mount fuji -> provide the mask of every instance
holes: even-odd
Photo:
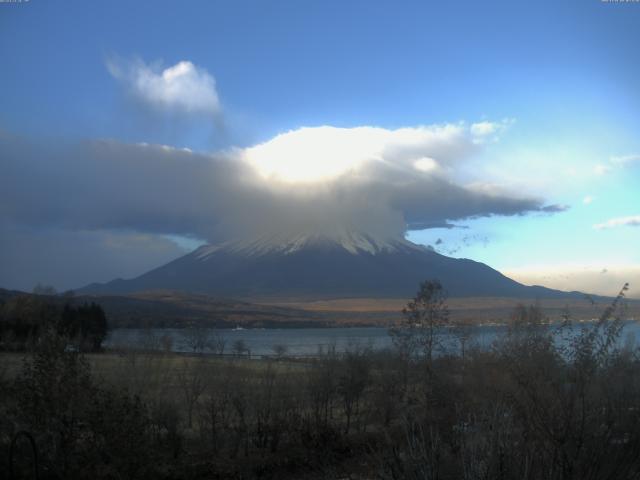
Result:
[[[239,298],[291,298],[312,299],[370,297],[401,297],[408,298],[414,294],[420,282],[429,279],[438,279],[452,297],[484,297],[557,298],[577,295],[541,287],[522,285],[484,264],[467,259],[459,259],[448,257],[399,237],[382,239],[346,231],[336,235],[274,235],[262,237],[251,241],[229,242],[218,245],[205,245],[186,255],[132,279],[117,279],[103,284],[95,283],[78,290],[82,294],[115,295],[154,290],[171,290]]]

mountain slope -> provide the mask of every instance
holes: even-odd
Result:
[[[253,242],[231,243],[215,246],[203,246],[193,252],[131,280],[118,279],[104,284],[93,284],[81,289],[80,293],[107,294],[124,294],[139,291],[165,289],[212,294],[220,296],[265,298],[269,297],[288,298],[409,297],[414,294],[420,281],[427,279],[439,279],[452,297],[489,296],[535,298],[557,298],[568,294],[542,287],[527,287],[512,280],[484,264],[470,260],[449,258],[403,239],[379,241],[360,235],[345,234],[337,240],[320,237],[298,237],[285,242],[277,238],[259,239]]]

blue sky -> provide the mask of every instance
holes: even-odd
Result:
[[[326,125],[346,128],[369,126],[392,130],[402,127],[488,122],[506,127],[455,170],[452,178],[464,183],[491,183],[551,205],[567,205],[567,211],[551,214],[527,211],[515,216],[493,215],[454,221],[468,228],[430,229],[408,234],[412,240],[432,245],[443,253],[483,261],[522,280],[568,288],[572,285],[613,294],[623,277],[640,284],[640,229],[632,219],[640,214],[640,137],[640,65],[637,48],[640,43],[640,3],[605,3],[597,0],[518,2],[246,2],[63,2],[33,0],[17,4],[0,4],[0,56],[3,66],[0,78],[0,131],[36,143],[70,144],[104,138],[124,144],[164,144],[205,154],[264,143],[289,130]],[[23,252],[20,246],[47,236],[43,225],[18,225],[13,219],[3,242],[12,257],[35,265],[16,265],[0,281],[0,286],[22,288],[41,280],[65,289],[83,282],[136,275],[164,259],[179,255],[185,231],[151,231],[129,226],[123,255],[111,248],[100,266],[105,237],[92,238],[96,231],[118,236],[121,232],[104,225],[80,226],[87,256],[96,259],[92,277],[59,273],[59,266]],[[219,104],[209,112],[159,111],[130,89],[129,68],[137,63],[157,73],[184,61],[214,80]],[[155,255],[140,258],[146,239],[154,243]],[[619,218],[632,218],[608,228],[593,228]],[[119,65],[123,73],[118,77],[108,65]]]

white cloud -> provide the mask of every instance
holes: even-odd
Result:
[[[475,123],[471,125],[471,132],[474,136],[481,137],[490,135],[494,133],[498,130],[499,125],[498,124],[486,121]]]
[[[414,168],[420,171],[424,172],[428,172],[436,170],[439,166],[437,162],[433,159],[429,157],[422,157],[413,163]]]
[[[615,165],[621,166],[625,166],[634,163],[640,163],[640,154],[632,154],[630,155],[618,156],[614,156],[610,157],[610,162]]]
[[[640,226],[640,214],[635,216],[631,216],[615,218],[609,220],[603,223],[597,224],[593,226],[596,229],[606,229],[624,226]]]
[[[594,166],[593,171],[596,175],[603,175],[607,174],[611,172],[615,169],[627,167],[635,163],[640,163],[640,155],[636,154],[630,154],[632,155],[614,156],[610,157],[608,163],[604,164],[599,164]]]
[[[583,198],[583,204],[588,205],[589,205],[594,201],[594,197],[589,195]]]
[[[330,126],[306,127],[280,134],[268,141],[241,151],[242,158],[266,178],[277,181],[292,182],[314,182],[331,180],[344,175],[357,175],[374,166],[392,167],[394,171],[415,175],[421,172],[433,172],[441,164],[453,164],[464,159],[477,150],[469,131],[464,125],[445,125],[410,127],[392,130],[367,126],[351,128],[339,128]]]
[[[594,167],[594,173],[598,175],[604,175],[611,171],[612,167],[605,165],[599,164]]]
[[[187,113],[220,114],[221,107],[216,87],[215,78],[204,69],[198,67],[189,61],[181,61],[174,65],[163,69],[147,65],[140,60],[128,62],[111,58],[107,63],[107,67],[112,76],[121,82],[132,95],[143,103],[159,109]]]
[[[515,121],[514,119],[503,119],[502,121],[498,122],[483,121],[471,124],[470,128],[470,132],[473,137],[474,143],[485,143],[489,141],[498,141],[501,134],[509,128]]]

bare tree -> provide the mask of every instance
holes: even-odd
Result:
[[[226,345],[226,340],[217,330],[211,333],[209,340],[208,347],[214,354],[219,355],[223,355]]]
[[[272,347],[273,351],[278,360],[282,359],[286,354],[288,349],[286,345],[281,344],[277,344]]]
[[[57,294],[57,290],[52,286],[39,283],[33,288],[32,293],[36,295],[53,296]]]
[[[390,330],[394,345],[409,356],[418,350],[426,359],[431,364],[434,350],[441,345],[438,340],[439,330],[449,324],[449,311],[446,302],[446,293],[438,280],[431,280],[422,282],[416,295],[406,306],[403,310],[403,320],[400,326]]]
[[[159,341],[163,352],[168,353],[172,351],[173,345],[173,339],[170,335],[166,334],[165,334],[160,337]]]
[[[209,333],[207,329],[192,325],[182,330],[183,343],[194,353],[202,353],[206,348],[209,342]]]
[[[346,419],[345,434],[349,434],[353,419],[358,420],[362,398],[370,380],[371,360],[370,355],[370,351],[356,348],[352,350],[347,351],[342,362],[342,369],[339,376],[338,383],[338,391],[341,397],[343,410]]]
[[[183,394],[187,411],[187,419],[188,427],[192,429],[192,422],[194,409],[200,397],[205,391],[206,387],[204,379],[205,377],[205,359],[199,359],[194,362],[189,362],[186,358],[183,363],[183,367],[178,373],[178,382]]]
[[[474,326],[471,322],[462,320],[458,320],[453,322],[450,330],[452,334],[455,338],[460,348],[460,355],[463,362],[465,361],[466,354],[468,346],[472,339],[474,332]]]
[[[240,356],[242,355],[249,354],[249,349],[246,343],[243,339],[237,339],[239,340],[234,341],[232,346],[232,350],[235,355]]]
[[[191,349],[193,353],[202,353],[207,350],[218,355],[223,355],[226,345],[226,339],[215,329],[191,326],[182,331],[185,345]]]

